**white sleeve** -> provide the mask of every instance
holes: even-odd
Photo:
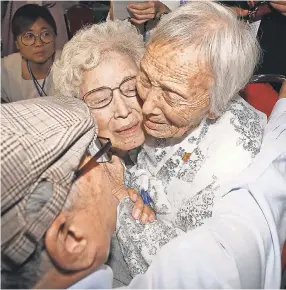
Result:
[[[172,222],[174,218],[171,212],[171,207],[164,189],[162,182],[151,176],[151,173],[145,168],[141,168],[137,166],[126,172],[125,180],[127,187],[132,187],[139,191],[143,189],[148,191],[152,199],[157,218],[154,222],[143,225],[132,217],[132,211],[134,204],[128,199],[122,200],[118,208],[116,231],[116,235],[125,261],[128,267],[131,276],[133,277],[139,274],[145,273],[149,266],[152,262],[156,255],[162,247],[176,237],[184,233],[184,231]],[[204,198],[204,194],[208,187],[196,195],[196,199],[200,202],[200,212],[203,217],[208,208],[208,200]],[[192,200],[191,205],[183,209],[186,216],[193,217],[193,211],[198,210]]]
[[[286,122],[286,98],[281,98],[283,99],[278,100],[273,109],[268,121],[268,123],[265,129],[265,138],[269,139],[271,137],[277,136],[277,134],[279,134],[281,130],[280,128],[281,126],[285,126]]]
[[[164,245],[183,232],[177,228],[170,222],[158,219],[151,223],[143,225],[132,217],[132,211],[134,204],[129,199],[125,199],[120,202],[118,209],[116,230],[116,236],[119,242],[122,253],[129,270],[131,276],[133,277],[146,271],[153,260],[156,254],[161,248]]]
[[[7,70],[3,58],[1,61],[1,102],[3,101],[6,103],[10,102],[11,100],[9,99],[10,91],[9,79]]]
[[[281,276],[281,254],[282,242],[286,237],[286,154],[277,159],[261,177],[256,183],[260,185],[257,189],[253,184],[251,188],[234,190],[225,196],[214,211],[214,215],[210,222],[199,228],[175,239],[163,247],[145,274],[135,277],[128,288],[266,288],[279,288]],[[261,208],[262,200],[267,201]],[[259,196],[260,202],[256,202]]]
[[[94,272],[81,280],[74,284],[69,288],[67,289],[110,289],[112,288],[113,274],[112,270],[109,266],[105,265],[102,265]]]
[[[282,99],[275,106],[265,131],[264,142],[261,150],[250,169],[246,170],[244,176],[240,181],[241,186],[234,186],[216,205],[213,212],[213,218],[203,226],[174,239],[164,246],[155,258],[145,274],[136,276],[130,284],[128,288],[263,288],[280,288],[281,274],[281,253],[283,244],[286,238],[286,109],[286,100]],[[256,179],[247,176],[252,169]],[[264,168],[266,158],[272,161]]]

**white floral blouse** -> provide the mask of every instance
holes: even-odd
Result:
[[[216,199],[221,198],[218,194],[218,189],[236,176],[249,165],[252,159],[260,150],[264,128],[266,124],[266,116],[252,107],[238,96],[230,105],[227,111],[220,117],[215,120],[204,119],[198,127],[181,138],[160,139],[148,138],[138,156],[137,165],[128,170],[126,174],[126,186],[135,188],[139,191],[143,189],[148,191],[152,199],[157,218],[153,223],[142,225],[131,217],[132,204],[126,199],[119,205],[116,234],[125,260],[132,276],[145,272],[159,249],[176,236],[202,225],[206,220],[212,216],[212,209]]]

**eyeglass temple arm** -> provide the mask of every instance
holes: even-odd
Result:
[[[286,80],[286,77],[284,75],[268,74],[261,74],[259,75],[253,75],[250,80],[249,83],[257,83],[274,82],[281,83]]]
[[[103,145],[95,155],[81,168],[75,172],[75,178],[78,178],[85,170],[89,163],[93,161],[93,160],[96,161],[104,154],[110,150],[112,146],[112,144],[109,140],[107,143]]]
[[[109,141],[101,147],[98,151],[91,159],[97,160],[98,159],[104,154],[110,150],[112,146],[111,142]]]

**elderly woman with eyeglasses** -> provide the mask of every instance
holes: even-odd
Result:
[[[57,29],[56,24],[51,14],[47,8],[34,4],[28,4],[19,8],[15,13],[12,20],[12,30],[16,45],[20,53],[15,53],[3,58],[1,69],[2,74],[1,89],[1,102],[10,102],[44,96],[51,95],[52,85],[53,85],[52,78],[50,71],[54,60],[60,56],[60,51],[55,51],[55,40],[57,33]]]
[[[81,29],[64,47],[60,59],[54,63],[52,70],[56,97],[74,97],[82,99],[88,106],[97,123],[99,141],[103,147],[108,148],[108,138],[112,145],[112,153],[122,158],[126,166],[134,163],[136,155],[136,149],[143,144],[145,137],[142,126],[143,116],[136,89],[136,78],[139,68],[139,64],[144,52],[144,44],[143,39],[134,26],[127,21],[116,20],[94,25]],[[115,238],[112,243],[111,254],[111,265],[115,272],[124,268],[124,261],[119,261],[115,266],[113,261],[118,259],[117,254],[122,255]],[[136,205],[142,209],[142,216],[147,215],[152,222],[156,217],[148,207],[143,206],[142,200],[138,198],[136,202],[142,202]],[[98,150],[94,148],[94,155]],[[103,160],[109,157],[104,155]]]
[[[142,110],[138,99],[136,87],[136,77],[138,72],[139,64],[144,52],[144,43],[137,31],[128,21],[121,21],[110,21],[97,25],[93,25],[82,29],[65,45],[59,60],[55,62],[52,70],[55,89],[55,95],[58,97],[74,97],[82,99],[88,106],[98,125],[98,135],[107,138],[111,140],[113,153],[126,160],[127,164],[130,160],[126,153],[127,152],[142,145],[145,139],[144,133],[142,127]]]

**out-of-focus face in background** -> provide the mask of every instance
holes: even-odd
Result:
[[[55,52],[55,34],[51,26],[42,18],[38,18],[28,29],[17,36],[16,41],[16,45],[19,50],[21,55],[26,59],[32,62],[40,64],[45,63]]]
[[[98,125],[98,135],[104,137],[110,138],[113,147],[124,151],[133,149],[143,144],[145,139],[142,127],[142,110],[138,101],[138,97],[136,87],[136,77],[138,70],[136,63],[129,56],[116,52],[107,52],[103,57],[101,62],[95,69],[83,72],[83,84],[79,93],[91,110],[92,114],[96,120]]]
[[[144,128],[148,134],[158,138],[180,137],[187,131],[193,127],[198,125],[209,109],[209,99],[210,77],[209,72],[204,64],[199,64],[195,50],[173,48],[172,45],[162,45],[156,42],[149,46],[141,62],[140,69],[137,79],[137,87],[139,95],[143,102]]]

